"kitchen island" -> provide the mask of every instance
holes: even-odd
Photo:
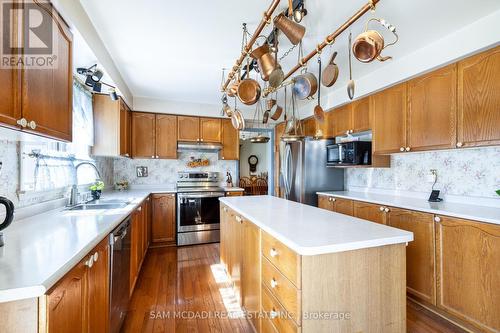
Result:
[[[407,243],[413,240],[413,233],[270,196],[245,197],[221,198],[221,261],[232,280],[237,298],[251,319],[253,325],[261,332],[406,332],[406,263],[405,248]]]

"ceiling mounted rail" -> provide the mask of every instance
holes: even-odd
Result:
[[[273,0],[271,4],[266,12],[264,12],[263,17],[261,21],[253,34],[251,39],[248,42],[241,53],[240,57],[237,59],[236,63],[233,67],[228,75],[228,78],[222,87],[222,91],[225,91],[230,83],[234,77],[236,72],[240,67],[244,60],[248,54],[252,49],[252,47],[256,41],[262,31],[265,27],[267,25],[271,23],[271,19],[272,15],[280,2],[280,0]]]

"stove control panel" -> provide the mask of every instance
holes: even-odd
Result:
[[[216,172],[189,172],[183,171],[185,172],[178,172],[178,180],[181,181],[217,181],[218,179],[218,173]]]

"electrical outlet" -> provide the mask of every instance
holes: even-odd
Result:
[[[435,183],[437,179],[437,170],[435,169],[430,169],[429,173],[426,178],[428,183]]]

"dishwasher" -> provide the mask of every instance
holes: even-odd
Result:
[[[131,245],[131,237],[130,232],[131,222],[131,218],[129,217],[116,227],[110,235],[109,241],[111,254],[110,259],[110,333],[118,333],[120,330],[128,310],[130,285],[130,267]]]

